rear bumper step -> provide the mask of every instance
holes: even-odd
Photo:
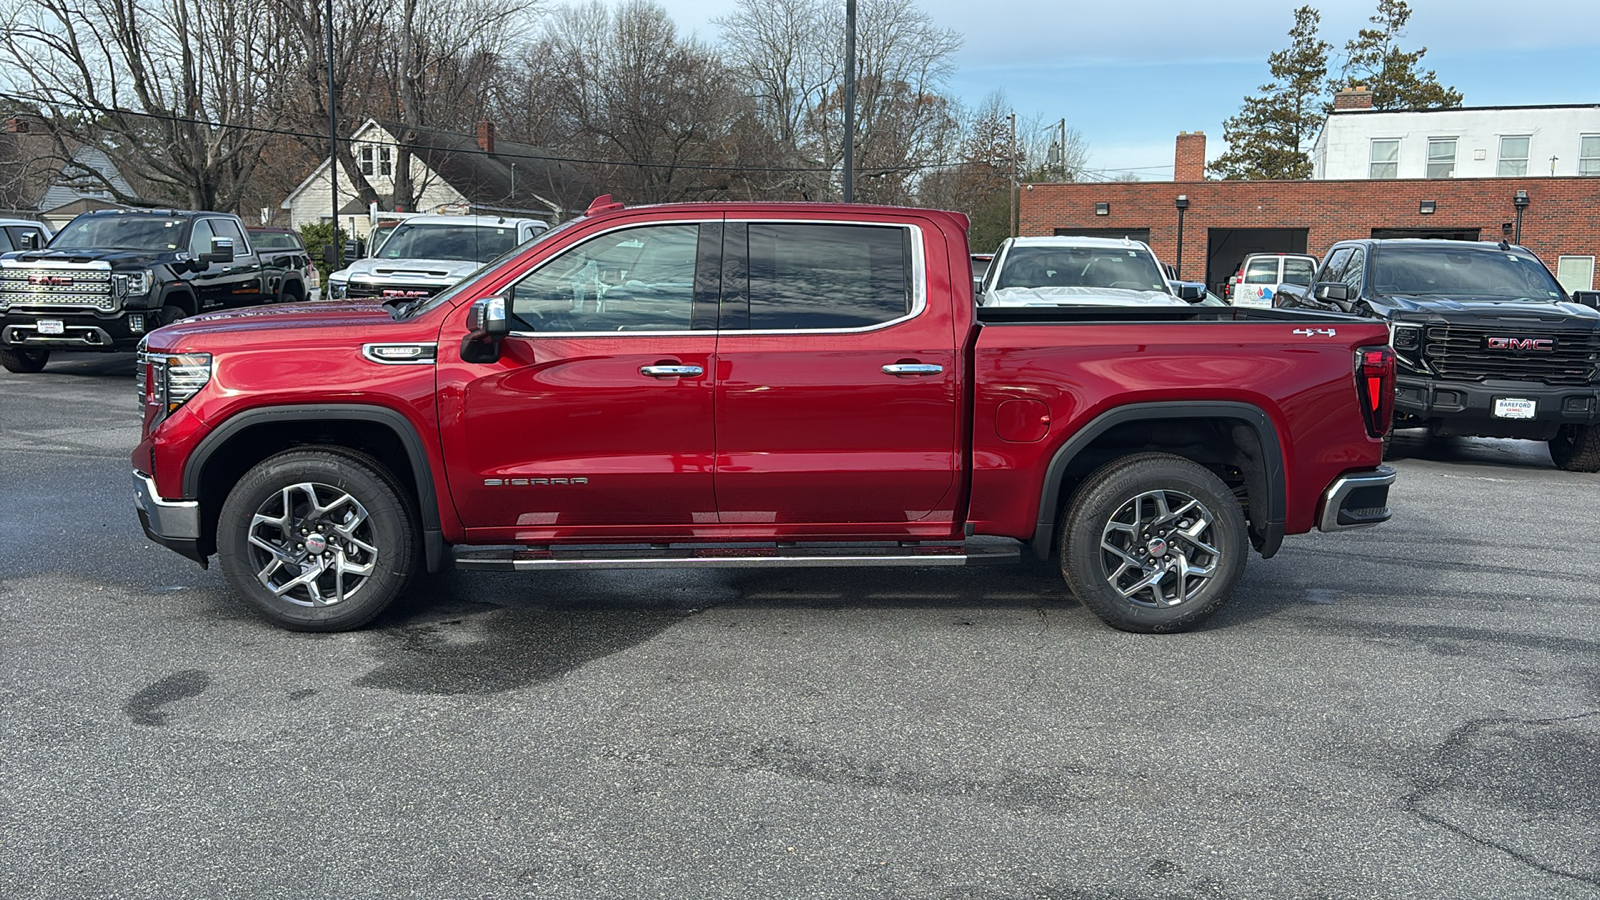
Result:
[[[452,551],[457,569],[501,571],[597,568],[763,568],[941,566],[1010,565],[1021,561],[1021,545],[1013,541],[985,541],[981,543],[900,545],[887,544],[849,545],[679,545],[657,546],[635,545],[595,547],[569,546],[536,548],[457,546]]]

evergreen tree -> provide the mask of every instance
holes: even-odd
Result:
[[[1290,46],[1269,56],[1269,67],[1273,80],[1259,88],[1259,96],[1247,96],[1239,113],[1224,122],[1224,138],[1230,149],[1208,166],[1212,173],[1225,179],[1302,179],[1310,176],[1312,167],[1304,148],[1328,111],[1328,58],[1333,45],[1319,38],[1320,13],[1308,5],[1295,10]]]
[[[1433,70],[1423,71],[1420,64],[1427,48],[1409,52],[1402,51],[1397,44],[1412,13],[1404,0],[1378,0],[1377,12],[1368,20],[1377,27],[1359,30],[1358,37],[1345,44],[1346,58],[1341,74],[1345,85],[1366,85],[1372,91],[1374,109],[1428,109],[1460,107],[1463,95],[1453,88],[1440,85]]]

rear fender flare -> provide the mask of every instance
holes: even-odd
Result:
[[[1260,529],[1258,549],[1263,558],[1270,558],[1279,548],[1286,528],[1287,494],[1282,449],[1276,427],[1264,410],[1252,404],[1230,401],[1171,401],[1125,405],[1101,413],[1062,444],[1051,459],[1042,484],[1035,532],[1029,547],[1040,560],[1048,558],[1054,547],[1058,498],[1066,472],[1075,457],[1100,436],[1114,427],[1134,421],[1166,419],[1229,419],[1240,421],[1253,430],[1262,449],[1263,476],[1268,514],[1264,523],[1251,523]]]

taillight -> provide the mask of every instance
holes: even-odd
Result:
[[[1373,437],[1381,437],[1389,431],[1392,425],[1395,396],[1395,358],[1393,350],[1388,345],[1359,347],[1355,354],[1355,373],[1363,415],[1368,433]]]

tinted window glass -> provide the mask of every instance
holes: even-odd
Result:
[[[199,220],[195,222],[191,234],[189,248],[191,254],[196,256],[211,252],[211,241],[214,236],[210,220]]]
[[[249,247],[237,224],[231,219],[211,219],[210,222],[216,237],[233,240],[236,255],[248,253]]]
[[[561,253],[516,283],[510,294],[516,329],[543,332],[686,331],[691,327],[699,225],[644,226],[601,235]]]
[[[1264,259],[1252,261],[1247,267],[1244,278],[1244,283],[1251,284],[1278,284],[1278,259]]]
[[[909,233],[905,228],[879,226],[806,224],[750,224],[749,229],[749,279],[750,329],[764,330],[863,328],[902,317],[911,310]]]
[[[1358,247],[1353,249],[1350,259],[1340,279],[1349,286],[1352,300],[1359,292],[1363,281],[1365,262],[1365,253],[1362,248]]]
[[[1328,257],[1317,279],[1318,282],[1331,282],[1340,280],[1345,266],[1348,262],[1351,252],[1351,248],[1338,248]]]
[[[432,223],[424,224],[402,223],[384,242],[377,256],[383,259],[423,259],[485,262],[518,245],[517,228],[506,225],[480,225]]]
[[[998,276],[997,288],[1093,287],[1167,292],[1166,279],[1151,255],[1142,249],[1121,247],[1086,247],[1013,246],[1005,258]]]
[[[0,228],[0,252],[5,252],[17,249],[10,237],[8,235],[6,229]]]
[[[254,247],[259,250],[300,250],[301,246],[297,238],[291,234],[280,232],[254,232],[251,236],[251,241]]]
[[[1296,259],[1285,259],[1282,280],[1285,283],[1301,285],[1311,285],[1313,276],[1313,264],[1310,260]]]
[[[1445,295],[1524,299],[1546,302],[1562,298],[1561,289],[1542,264],[1531,255],[1521,252],[1442,246],[1384,247],[1374,254],[1374,290],[1380,293],[1410,295]]]
[[[186,220],[179,218],[165,218],[141,215],[108,214],[79,216],[60,231],[51,243],[51,249],[125,249],[163,251],[179,249],[186,230]]]

